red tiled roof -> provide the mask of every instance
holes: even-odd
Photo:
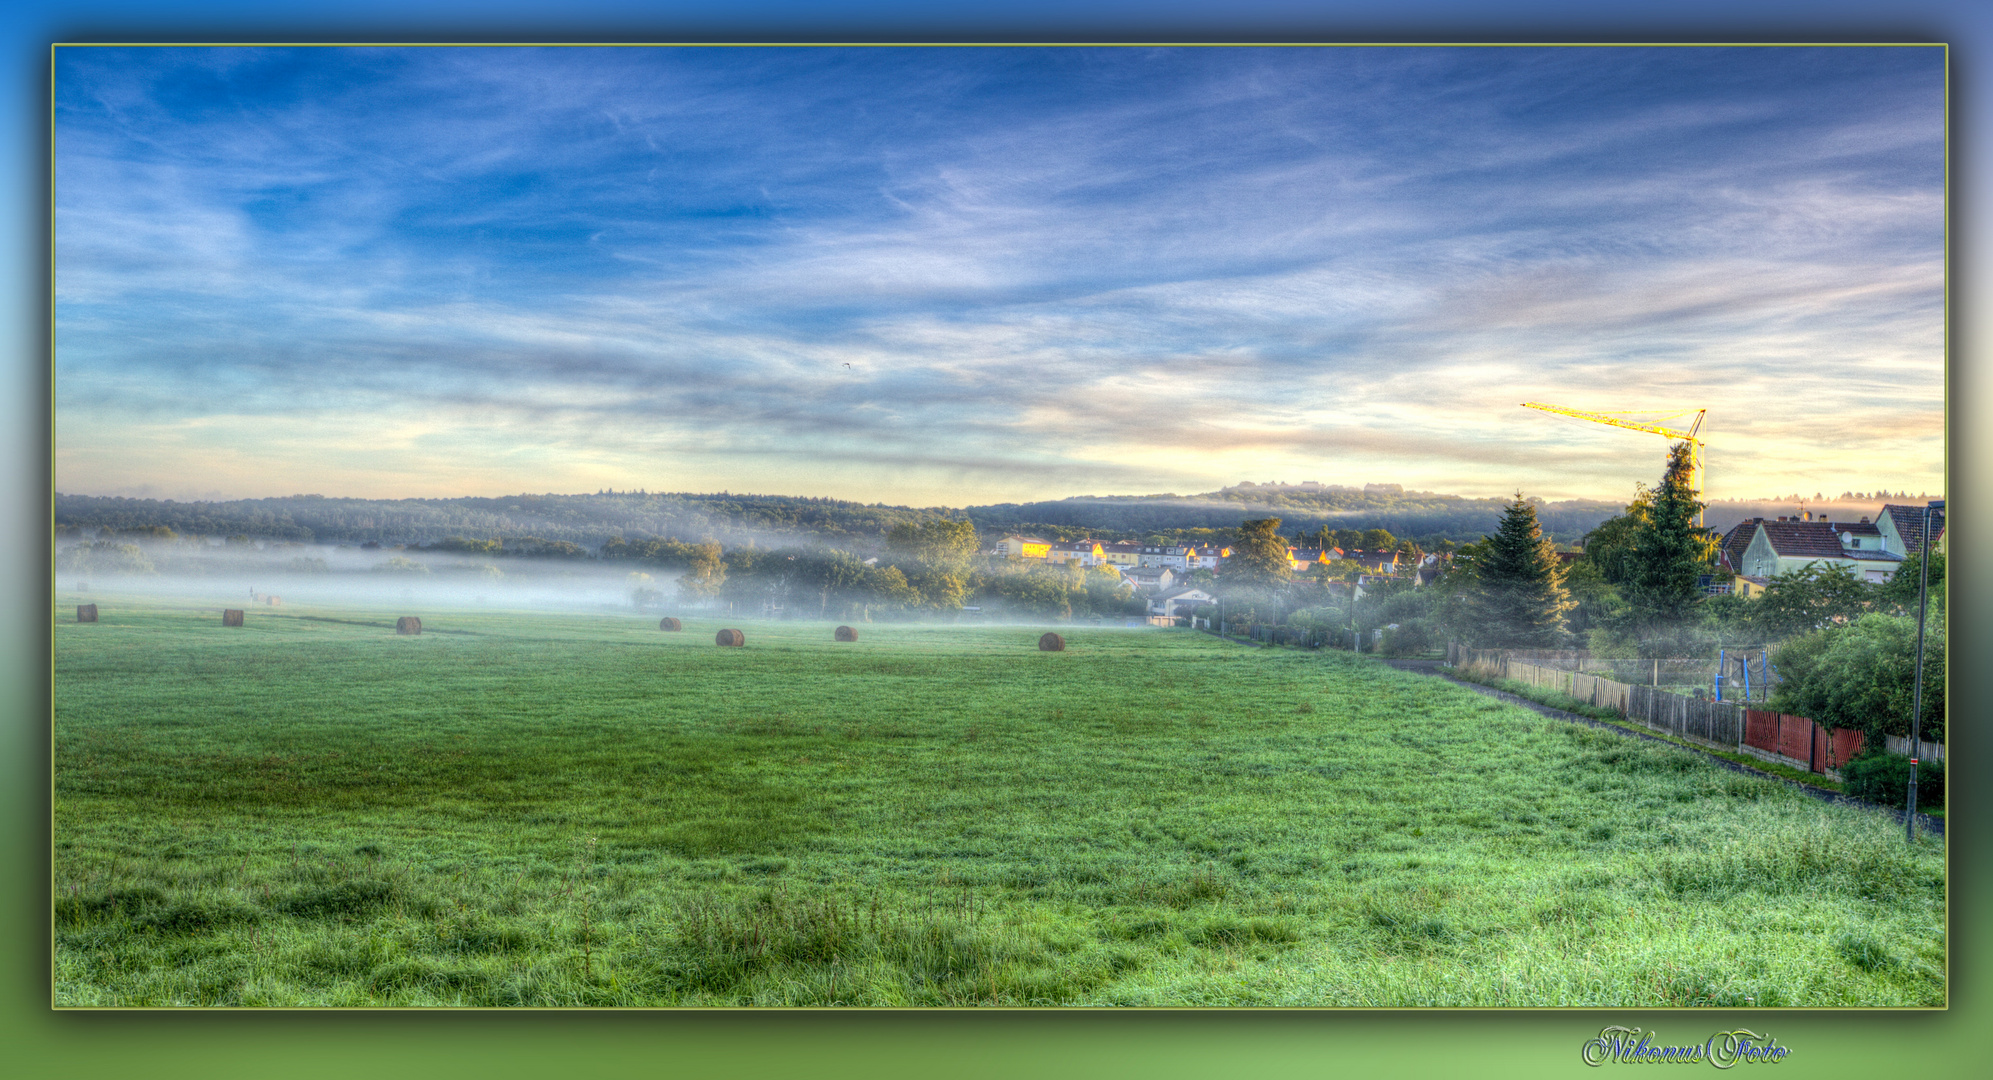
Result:
[[[1776,554],[1783,558],[1852,559],[1868,561],[1898,561],[1895,556],[1877,549],[1852,549],[1843,547],[1839,539],[1840,533],[1847,532],[1860,536],[1880,535],[1874,524],[1820,521],[1800,522],[1760,521],[1766,537]]]
[[[1881,512],[1890,516],[1898,534],[1902,537],[1908,554],[1917,554],[1923,549],[1923,517],[1926,507],[1892,504],[1885,504]],[[1932,529],[1937,537],[1942,537],[1945,527],[1944,510],[1932,510]]]
[[[1839,558],[1843,550],[1836,534],[1825,522],[1772,522],[1761,523],[1768,541],[1778,556],[1789,557]]]
[[[1756,534],[1757,526],[1764,518],[1747,518],[1735,526],[1724,535],[1719,546],[1719,562],[1733,570],[1742,566],[1743,557]]]

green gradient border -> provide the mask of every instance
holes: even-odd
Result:
[[[47,635],[48,540],[47,423],[46,415],[28,424],[42,456],[25,458],[16,513],[27,526],[1,554],[18,581],[13,610],[34,613],[0,626],[0,680],[17,691],[4,698],[7,828],[0,832],[9,887],[0,888],[0,925],[21,929],[0,938],[0,1067],[21,1076],[341,1076],[677,1076],[1198,1077],[1616,1075],[1582,1066],[1578,1047],[1608,1023],[1657,1030],[1665,1043],[1699,1042],[1713,1032],[1740,1027],[1770,1033],[1795,1052],[1778,1070],[1811,1076],[1963,1076],[1981,1073],[1979,1032],[1988,1028],[1986,937],[1965,917],[1954,919],[1949,1012],[1206,1012],[584,1013],[414,1013],[53,1012],[48,1006]],[[14,86],[37,116],[15,156],[24,200],[19,228],[31,247],[11,269],[32,287],[46,276],[46,40],[26,41],[16,26]],[[1984,616],[1993,605],[1993,581],[1969,563],[1952,571],[1953,599],[1965,615],[1952,630],[1954,701],[1986,701]],[[1951,911],[1969,917],[1985,893],[1984,802],[1954,765],[1947,816],[1953,834]],[[16,294],[17,352],[27,358],[23,414],[47,411],[47,289]],[[1976,538],[1993,481],[1970,464],[1987,456],[1970,424],[1955,431],[1952,528]],[[1954,360],[1947,402],[1988,403],[1983,367]],[[1184,32],[1075,34],[1066,28],[1059,38],[1184,39]],[[1966,259],[1952,260],[1951,296],[1969,296]],[[1961,305],[1954,308],[1953,357],[1969,356]],[[766,24],[740,33],[678,36],[733,40],[774,38]],[[33,20],[30,33],[78,37],[45,14]],[[1743,33],[1729,39],[1819,40],[1817,33]],[[1958,198],[1950,236],[1962,239],[1973,222]],[[1255,27],[1254,39],[1334,38],[1324,32],[1272,34]],[[1960,723],[1956,746],[1972,761],[1974,730]],[[1977,186],[1954,156],[1955,192]],[[1360,37],[1433,38],[1432,30]],[[1953,130],[1966,127],[1954,93]],[[1980,780],[1984,764],[1969,764],[1965,776]],[[867,25],[874,40],[897,36]],[[1536,26],[1526,36],[1552,41]],[[1993,49],[1992,33],[1973,36]],[[101,24],[88,37],[109,39]]]

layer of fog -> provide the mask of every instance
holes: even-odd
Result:
[[[453,608],[486,607],[598,612],[650,613],[676,607],[678,573],[644,565],[577,559],[490,558],[406,549],[284,543],[222,545],[196,540],[150,541],[121,534],[96,538],[87,535],[57,543],[57,596],[87,604],[95,593],[153,596],[239,608],[268,606],[273,596],[279,605],[393,608],[399,614],[420,614],[419,607]]]
[[[236,545],[183,537],[169,540],[85,530],[57,542],[56,594],[58,604],[100,603],[120,596],[163,599],[220,609],[284,607],[364,609],[395,616],[476,608],[657,617],[667,615],[751,623],[785,615],[684,603],[677,589],[680,573],[633,561],[551,558],[489,557],[413,549],[259,541]],[[890,623],[1043,630],[1147,628],[1144,619],[1116,615],[1032,618],[1013,611],[972,607],[952,612],[894,613]],[[833,615],[820,618],[811,603],[787,614],[805,621],[840,621]],[[862,614],[844,621],[866,621]]]

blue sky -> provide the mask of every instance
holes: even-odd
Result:
[[[758,491],[948,505],[1093,493],[1194,492],[1244,479],[1394,482],[1459,493],[1621,498],[1659,474],[1663,440],[1519,409],[1526,398],[1610,411],[1707,406],[1712,496],[1943,487],[1943,51],[1935,48],[1417,49],[62,49],[55,55],[56,487],[62,491],[212,498],[309,492],[388,497],[614,489]]]

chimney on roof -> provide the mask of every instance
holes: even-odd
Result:
[[[1864,524],[1869,524],[1869,518],[1865,516],[1862,516],[1859,523]]]

